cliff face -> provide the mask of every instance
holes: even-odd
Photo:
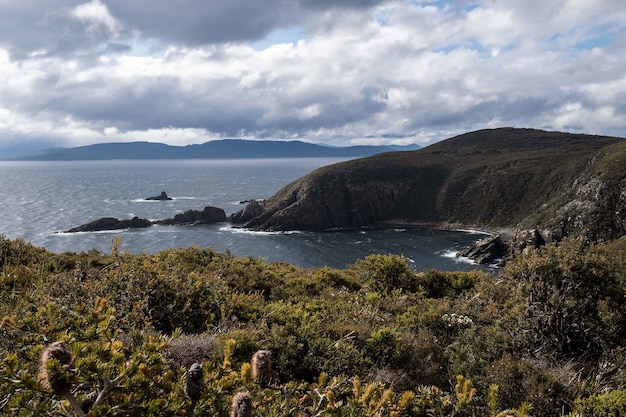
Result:
[[[432,183],[441,183],[446,176],[438,167],[416,168],[399,161],[389,160],[390,154],[384,154],[379,157],[384,163],[380,164],[370,158],[351,161],[334,166],[321,168],[287,186],[263,204],[263,213],[247,223],[247,227],[269,230],[324,230],[336,228],[355,228],[377,224],[397,216],[403,216],[403,209],[411,198],[418,197],[420,201],[411,210],[414,214],[430,218],[436,203],[434,196],[423,194],[420,199],[415,190],[430,188]]]
[[[626,191],[626,139],[506,128],[474,132],[446,140],[417,151],[388,153],[346,162],[319,169],[287,186],[262,204],[260,214],[249,221],[245,226],[265,230],[323,230],[335,228],[354,228],[395,223],[459,223],[481,227],[526,227],[567,225],[595,238],[612,238],[624,234]]]

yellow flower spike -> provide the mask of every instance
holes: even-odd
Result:
[[[405,391],[402,395],[402,396],[398,404],[398,408],[402,411],[407,409],[411,407],[414,403],[415,399],[415,393],[411,391]]]
[[[360,398],[359,402],[363,405],[365,405],[368,401],[372,395],[376,388],[376,385],[373,383],[369,383],[366,387],[362,397]]]
[[[353,380],[353,393],[355,400],[359,401],[361,385],[359,380],[356,376]]]
[[[162,378],[161,383],[167,383],[171,381],[174,377],[175,373],[171,370],[167,370],[164,374]]]
[[[384,392],[384,393],[381,401],[386,402],[391,402],[393,401],[394,393],[392,389],[390,388]]]
[[[376,405],[374,409],[373,413],[377,413],[379,411],[387,404],[391,403],[393,399],[393,390],[390,388],[384,392],[379,401]]]
[[[488,403],[491,417],[495,417],[496,415],[498,398],[499,386],[496,384],[492,384],[489,386],[488,395]]]
[[[455,390],[457,395],[457,398],[461,399],[462,393],[462,384],[464,377],[461,375],[457,375],[456,378],[457,382],[455,386]]]
[[[222,367],[222,369],[225,369],[230,368],[231,364],[231,361],[230,361],[232,353],[234,349],[236,342],[234,339],[228,339],[226,342],[224,349],[224,357]]]
[[[322,386],[327,384],[329,379],[329,375],[325,372],[321,372],[319,376],[318,377],[318,385]]]
[[[326,399],[327,397],[328,404],[327,408],[331,408],[331,409],[335,407],[335,396],[332,390],[327,390],[326,395]]]
[[[252,368],[249,362],[246,362],[242,364],[240,373],[241,377],[244,381],[248,382],[252,380]]]
[[[116,340],[108,344],[109,345],[108,348],[113,352],[118,352],[122,350],[123,348],[123,342],[119,340]]]
[[[457,383],[455,386],[455,390],[457,395],[457,399],[461,402],[471,402],[476,393],[476,389],[473,386],[471,380],[465,378],[461,375],[457,375],[456,380],[457,378]]]

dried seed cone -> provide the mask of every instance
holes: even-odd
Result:
[[[252,358],[251,362],[252,372],[252,378],[258,380],[260,384],[264,387],[268,385],[272,377],[273,365],[271,354],[270,350],[260,350],[255,353]]]
[[[229,417],[252,417],[253,413],[252,398],[249,392],[240,392],[234,396],[231,404],[231,408],[230,412]]]
[[[184,389],[186,394],[194,402],[199,401],[203,389],[205,384],[204,381],[204,373],[202,365],[199,363],[193,363],[189,369],[186,376]]]
[[[54,342],[44,349],[40,358],[39,365],[39,376],[44,386],[55,394],[62,394],[69,391],[73,382],[71,376],[64,372],[54,372],[49,370],[48,363],[51,360],[57,360],[65,371],[69,367],[72,361],[72,354],[68,346],[63,342]]]

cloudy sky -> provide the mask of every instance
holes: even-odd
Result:
[[[183,145],[227,137],[293,139],[336,145],[393,143],[428,143],[476,129],[509,126],[626,136],[626,3],[622,0],[454,0],[425,2],[401,0],[0,0],[0,150],[18,146],[76,146],[101,142],[146,141]]]

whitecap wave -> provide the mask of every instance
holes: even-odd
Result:
[[[68,232],[53,232],[52,234],[56,235],[57,236],[71,236],[80,235],[103,234],[118,234],[125,231],[132,230],[129,228],[125,228],[121,229],[106,230],[96,231],[90,231]]]
[[[473,260],[467,257],[462,256],[458,256],[458,251],[454,250],[447,250],[442,253],[441,254],[442,257],[450,259],[457,263],[476,264]]]
[[[296,234],[300,234],[305,233],[300,231],[259,231],[237,227],[229,226],[222,226],[218,230],[232,233],[245,234],[262,236],[267,235],[283,235]]]
[[[486,231],[474,229],[452,229],[457,232],[461,232],[471,234],[484,235],[493,236],[493,233],[488,232]]]

